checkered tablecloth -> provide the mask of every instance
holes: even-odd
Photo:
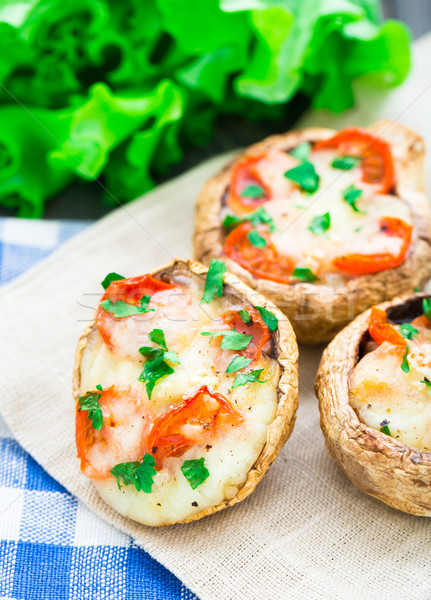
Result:
[[[197,600],[195,596],[172,574],[145,552],[136,546],[130,538],[111,527],[94,515],[45,472],[14,440],[0,416],[0,597],[12,600],[87,600],[95,598],[99,600]],[[56,247],[89,224],[80,222],[30,221],[11,219],[0,219],[0,285],[6,284],[53,251]]]

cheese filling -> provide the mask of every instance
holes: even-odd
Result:
[[[173,276],[175,289],[153,295],[149,305],[155,312],[118,319],[110,318],[109,334],[113,341],[112,348],[105,342],[97,328],[93,327],[81,359],[80,396],[100,385],[104,391],[100,401],[103,415],[102,441],[98,432],[93,432],[96,438],[86,456],[84,472],[91,477],[101,496],[121,514],[148,525],[158,525],[176,522],[233,497],[243,485],[251,468],[259,456],[266,442],[267,427],[275,419],[278,397],[279,364],[270,356],[271,343],[267,342],[259,356],[244,369],[226,374],[227,367],[241,352],[221,349],[221,337],[202,336],[203,332],[216,332],[229,329],[221,317],[228,311],[238,311],[246,307],[224,295],[208,304],[199,304],[203,289],[198,290],[195,277]],[[157,449],[146,447],[146,442],[157,418],[174,409],[193,396],[203,386],[223,396],[235,417],[224,425],[204,426],[186,421],[177,432],[194,442],[184,452],[169,454],[154,476],[151,493],[136,490],[134,485],[121,484],[121,490],[109,471],[117,464],[132,461],[141,461],[145,453],[157,453]],[[168,350],[177,352],[178,362],[166,359],[173,372],[157,380],[149,398],[145,383],[138,380],[148,359],[138,352],[140,347],[159,347],[150,339],[153,329],[163,330]],[[202,459],[210,475],[194,490],[180,469],[186,460]],[[237,374],[261,369],[259,381],[232,388]],[[211,396],[205,396],[209,412],[218,406]],[[181,298],[180,302],[168,301],[168,295]]]

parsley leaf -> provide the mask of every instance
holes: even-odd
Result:
[[[251,223],[255,227],[261,224],[267,224],[269,227],[269,232],[271,233],[277,230],[274,224],[273,219],[263,207],[259,207],[258,209],[249,215],[243,218],[238,217],[233,215],[227,215],[223,222],[223,227],[228,228],[235,227],[247,221]]]
[[[240,350],[245,349],[249,344],[252,340],[252,335],[242,334],[234,330],[225,330],[227,331],[209,332],[201,332],[201,335],[205,336],[209,336],[216,337],[223,336],[223,339],[221,343],[221,349]]]
[[[153,329],[148,335],[149,339],[153,342],[160,346],[165,350],[168,350],[166,343],[164,332],[160,329]]]
[[[208,470],[205,466],[205,462],[203,457],[199,459],[186,460],[182,465],[181,470],[183,474],[189,483],[192,489],[196,489],[200,485],[208,478],[210,474]]]
[[[263,197],[265,197],[265,191],[260,185],[252,184],[251,184],[241,191],[240,196],[243,197],[247,197],[255,199]]]
[[[303,163],[291,169],[284,173],[284,176],[298,184],[304,191],[312,193],[318,189],[319,183],[319,176],[316,172],[313,164],[305,160]]]
[[[156,469],[154,468],[155,460],[151,454],[147,453],[143,458],[141,463],[138,461],[120,463],[113,467],[110,472],[116,479],[118,487],[121,491],[121,482],[126,485],[134,484],[138,492],[142,491],[150,494],[153,483],[153,479],[156,473]]]
[[[346,155],[344,156],[336,157],[332,163],[332,167],[337,169],[344,170],[350,170],[357,166],[361,163],[361,158],[356,156],[350,156]]]
[[[406,347],[401,365],[401,370],[402,368],[403,372],[408,373],[410,372],[410,366],[408,362],[408,358],[407,358],[409,351],[409,347],[407,343]]]
[[[97,384],[96,388],[99,392],[88,392],[84,395],[79,397],[79,410],[87,410],[89,419],[92,421],[93,428],[97,430],[101,430],[103,423],[103,416],[99,401],[103,394],[103,390],[101,386]]]
[[[301,281],[308,282],[313,282],[319,279],[309,268],[296,267],[292,273],[292,277]]]
[[[147,307],[152,297],[144,295],[140,300],[138,305],[129,304],[121,300],[113,303],[109,298],[101,302],[101,306],[108,312],[113,313],[113,316],[116,317],[121,318],[143,313],[147,313],[156,310],[154,309],[148,309]]]
[[[310,224],[308,228],[314,235],[321,235],[326,236],[325,232],[329,229],[331,222],[330,213],[326,212],[325,214],[318,216],[313,217]]]
[[[420,382],[425,384],[427,387],[431,387],[431,381],[426,377],[425,376],[424,380],[420,380]]]
[[[238,312],[238,313],[243,322],[246,324],[250,323],[252,320],[251,316],[249,312],[243,309],[239,311]]]
[[[389,428],[387,424],[386,424],[380,428],[380,432],[381,432],[389,436],[391,436],[391,433]]]
[[[288,153],[292,156],[298,159],[303,161],[307,161],[308,160],[311,148],[311,144],[307,142],[303,142],[297,146],[291,151]]]
[[[230,374],[242,369],[246,367],[251,363],[251,359],[246,358],[242,356],[236,356],[231,362],[227,368],[226,373]]]
[[[354,211],[360,213],[364,213],[356,205],[356,201],[360,198],[363,192],[362,190],[357,188],[352,184],[345,189],[342,193],[343,198],[351,207]]]
[[[407,339],[412,340],[414,336],[415,336],[419,333],[418,329],[409,323],[403,323],[402,325],[401,323],[399,330],[402,336]]]
[[[125,278],[117,273],[113,272],[110,272],[105,278],[101,283],[101,284],[105,290],[107,289],[112,281],[122,280],[125,279]]]
[[[210,265],[207,275],[205,285],[204,294],[201,303],[210,303],[214,298],[214,296],[221,297],[223,292],[223,276],[226,271],[225,262],[216,259],[212,259]]]
[[[431,321],[431,298],[428,299],[424,298],[422,302],[423,310],[425,316]]]
[[[263,383],[266,381],[258,379],[260,376],[264,369],[259,369],[243,374],[238,374],[235,379],[231,389],[245,385],[249,383]]]
[[[248,234],[248,238],[251,244],[256,247],[260,249],[263,249],[267,244],[266,240],[259,234],[257,230],[251,230]]]
[[[264,307],[256,306],[256,307],[260,314],[263,320],[268,327],[270,331],[274,331],[277,330],[278,326],[278,320],[276,316]]]

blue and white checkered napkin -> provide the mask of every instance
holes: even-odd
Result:
[[[197,600],[195,596],[173,575],[144,551],[136,546],[129,537],[113,528],[94,515],[45,472],[15,441],[0,417],[0,598],[31,600],[86,600],[93,597],[99,600],[141,599],[150,600]],[[0,219],[0,285],[10,281],[53,251],[56,247],[88,225],[80,222],[28,221],[12,219]]]

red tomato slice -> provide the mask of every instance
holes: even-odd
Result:
[[[164,282],[154,278],[150,274],[143,275],[121,280],[111,282],[106,290],[102,300],[103,301],[109,298],[113,302],[122,301],[132,305],[137,305],[143,296],[152,296],[162,291],[172,289],[176,286]],[[112,330],[112,321],[122,320],[120,318],[114,317],[112,313],[107,312],[102,306],[99,306],[96,317],[96,324],[106,344],[112,349],[112,342],[111,338]]]
[[[402,246],[397,256],[389,253],[368,254],[349,254],[334,259],[333,264],[340,270],[353,275],[358,275],[369,274],[397,267],[404,262],[411,241],[412,227],[400,219],[391,217],[383,217],[380,221],[381,230],[390,236],[400,237],[402,240]]]
[[[376,307],[372,307],[368,330],[371,336],[378,344],[382,344],[385,341],[398,346],[406,346],[407,343],[405,339],[387,320],[386,312]]]
[[[128,388],[120,389],[116,386],[110,386],[109,388],[105,388],[99,401],[103,416],[103,424],[100,430],[95,430],[86,410],[79,410],[79,401],[76,408],[76,438],[77,454],[81,462],[81,469],[84,474],[93,479],[107,479],[110,475],[109,471],[118,463],[137,460],[141,460],[144,453],[143,440],[144,422],[142,418],[144,411],[141,397],[137,391]]]
[[[253,228],[251,224],[246,222],[240,225],[231,232],[227,237],[225,241],[224,248],[225,253],[233,260],[239,264],[257,278],[262,279],[266,279],[287,284],[291,282],[291,274],[294,268],[294,264],[292,260],[286,256],[279,253],[275,247],[270,241],[270,237],[264,225],[257,228],[260,235],[266,240],[267,244],[264,248],[260,249],[252,245],[248,238],[248,234]]]
[[[228,201],[230,208],[234,211],[239,213],[250,212],[254,211],[265,202],[271,199],[271,193],[270,189],[263,181],[257,169],[257,164],[264,158],[264,154],[257,156],[248,156],[239,161],[234,167],[232,172],[230,190]],[[263,188],[263,196],[257,198],[241,195],[247,187],[253,185]]]
[[[247,309],[252,319],[250,323],[245,324],[239,315],[237,311],[228,311],[222,315],[223,321],[231,328],[242,334],[251,335],[253,338],[248,346],[244,350],[237,352],[239,353],[255,362],[260,356],[265,345],[270,339],[270,333],[268,328],[261,316],[259,312],[253,309]]]
[[[320,149],[336,149],[340,156],[346,155],[351,156],[358,156],[362,158],[362,170],[363,172],[362,181],[369,184],[375,185],[378,193],[387,193],[393,188],[394,182],[394,166],[393,159],[390,147],[388,143],[381,139],[376,137],[367,130],[355,127],[350,127],[341,131],[330,139],[318,142],[314,146],[313,151],[317,151]]]
[[[188,449],[197,444],[204,446],[212,440],[219,432],[228,427],[236,427],[242,420],[241,415],[235,411],[226,398],[217,392],[211,391],[204,384],[193,397],[185,400],[179,405],[157,417],[154,421],[146,440],[147,451],[155,457],[157,470],[161,469],[166,458],[171,457],[178,457],[185,453]]]

